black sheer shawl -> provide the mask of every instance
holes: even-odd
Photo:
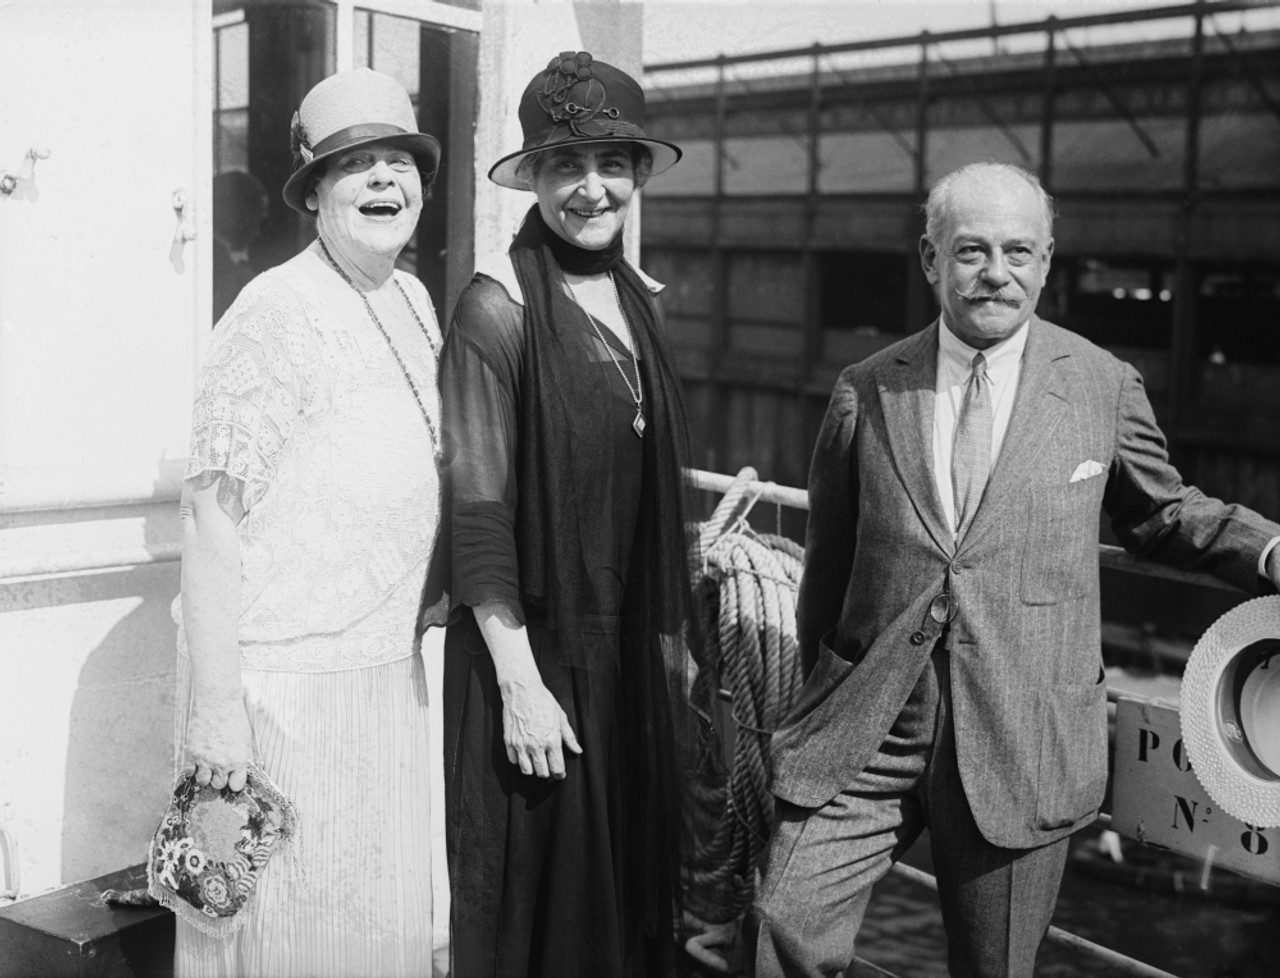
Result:
[[[503,356],[519,355],[508,405],[519,438],[513,453],[482,445],[492,435],[468,424],[466,437],[482,443],[463,445],[445,410],[446,443],[455,459],[465,457],[466,479],[447,479],[445,527],[434,559],[426,607],[447,591],[454,609],[498,599],[522,622],[535,621],[552,633],[556,656],[565,664],[586,669],[615,666],[590,660],[588,633],[615,626],[597,620],[588,589],[574,585],[584,579],[582,560],[598,509],[598,474],[614,464],[609,440],[584,436],[585,427],[601,423],[599,417],[572,406],[603,402],[618,377],[594,368],[600,358],[585,312],[574,302],[550,243],[552,235],[534,205],[509,251],[525,303],[520,333],[499,344]],[[680,385],[652,295],[633,267],[620,260],[611,268],[622,308],[631,327],[644,386],[645,428],[638,515],[618,627],[622,772],[629,830],[626,848],[633,905],[643,908],[645,929],[652,934],[669,933],[673,903],[681,907],[689,880],[680,876],[706,805],[704,769],[720,763],[710,716],[715,670],[704,662],[693,605],[682,471],[688,459],[687,431]],[[466,555],[448,553],[452,539],[467,539]],[[707,903],[701,899],[693,909],[706,917]],[[704,790],[691,797],[699,780]],[[465,342],[452,334],[447,343]]]

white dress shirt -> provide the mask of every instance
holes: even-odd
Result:
[[[935,483],[949,525],[955,530],[956,518],[952,478],[952,461],[956,429],[963,398],[972,370],[972,359],[979,351],[985,355],[993,415],[991,457],[993,470],[1008,429],[1021,371],[1021,361],[1027,339],[1028,325],[1025,321],[1010,337],[983,351],[967,346],[940,320],[933,433],[933,454]]]

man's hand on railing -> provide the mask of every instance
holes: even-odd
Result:
[[[688,937],[685,944],[686,952],[700,964],[717,973],[729,975],[741,974],[744,964],[744,953],[741,930],[742,923],[740,919],[718,924],[707,923],[686,910],[684,916],[684,928]]]

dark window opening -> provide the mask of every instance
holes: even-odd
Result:
[[[1215,363],[1280,364],[1280,266],[1233,265],[1201,267],[1196,303],[1197,349],[1200,359]]]
[[[908,281],[908,256],[897,252],[843,251],[820,253],[817,257],[819,300],[819,321],[823,330],[851,331],[868,335],[900,335],[906,331],[905,315]],[[921,324],[913,324],[910,329],[919,329]]]
[[[1137,260],[1129,261],[1079,257],[1059,257],[1054,259],[1050,276],[1037,309],[1041,316],[1108,348],[1138,348],[1168,350],[1172,337],[1173,311],[1173,269],[1171,263]]]

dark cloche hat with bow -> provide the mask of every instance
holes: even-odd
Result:
[[[517,171],[522,160],[530,154],[567,144],[579,142],[632,142],[644,145],[652,154],[652,174],[663,172],[678,161],[683,153],[677,145],[645,135],[645,102],[642,89],[636,81],[620,69],[592,57],[588,52],[562,52],[534,77],[522,95],[518,113],[524,136],[523,149],[501,158],[489,171],[489,179],[502,186],[519,190],[533,189]]]

